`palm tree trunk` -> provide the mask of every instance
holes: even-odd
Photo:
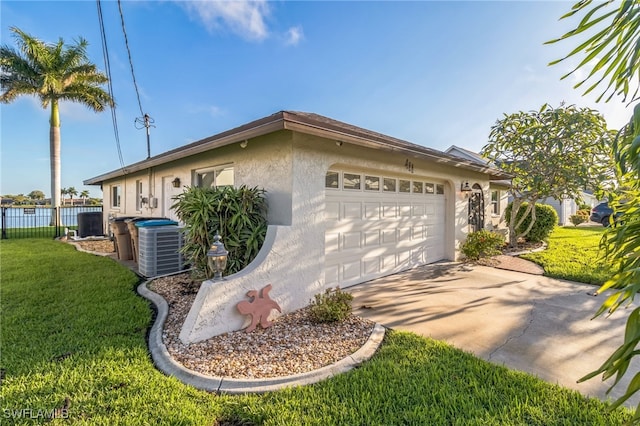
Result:
[[[60,199],[61,180],[60,142],[60,123],[58,102],[55,98],[51,103],[50,132],[50,164],[51,182],[52,212],[57,216],[52,216],[52,222],[60,224],[58,220],[60,216]]]

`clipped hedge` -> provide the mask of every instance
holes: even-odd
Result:
[[[528,241],[533,242],[540,242],[547,239],[555,227],[558,223],[558,216],[554,208],[548,205],[542,204],[535,204],[536,220],[532,228],[528,234],[523,237]],[[530,214],[516,230],[516,234],[520,234],[527,229],[531,221],[531,214]],[[521,206],[516,216],[516,224],[518,222],[525,212],[528,205],[525,201]],[[512,203],[509,203],[505,211],[505,219],[508,225],[511,218]]]

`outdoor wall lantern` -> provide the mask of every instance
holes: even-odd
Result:
[[[181,183],[180,179],[177,176],[172,182],[172,186],[175,188],[179,188]]]
[[[213,274],[213,280],[222,280],[222,273],[226,267],[227,264],[228,252],[225,248],[223,243],[220,240],[221,238],[217,231],[214,237],[214,241],[211,246],[207,254],[208,260],[208,265],[210,269]]]
[[[461,191],[464,196],[468,198],[469,195],[472,191],[472,189],[467,180],[463,183],[461,183]]]

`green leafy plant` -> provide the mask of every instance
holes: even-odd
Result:
[[[640,73],[640,5],[637,1],[607,2],[578,1],[561,19],[582,15],[578,25],[562,36],[547,43],[554,43],[577,36],[579,45],[562,58],[551,63],[559,63],[568,58],[582,57],[578,65],[562,78],[566,78],[580,70],[584,78],[573,87],[586,87],[584,94],[604,88],[596,101],[606,97],[606,101],[620,95],[624,103],[630,94],[629,104],[638,101],[638,77]],[[616,270],[616,274],[601,287],[599,293],[611,288],[612,291],[595,315],[611,314],[621,306],[630,306],[640,289],[640,169],[640,104],[636,103],[630,122],[620,130],[611,145],[615,162],[615,180],[621,193],[612,191],[609,196],[615,212],[623,215],[625,221],[608,230],[602,242],[608,260]],[[634,374],[624,394],[612,406],[619,406],[640,391],[640,373],[629,367],[632,359],[640,354],[635,348],[640,344],[640,307],[635,307],[628,315],[624,341],[598,369],[580,380],[586,380],[601,374],[603,380],[615,376],[615,380],[610,390],[617,385],[625,374]],[[636,407],[632,423],[640,425],[640,403]],[[589,86],[583,86],[589,80]]]
[[[207,265],[207,255],[216,232],[220,234],[223,242],[229,253],[226,273],[231,274],[239,271],[248,265],[255,257],[263,244],[267,227],[266,213],[267,207],[264,189],[242,187],[237,188],[231,187],[210,188],[189,187],[181,194],[175,197],[174,208],[178,217],[185,225],[185,242],[182,250],[193,268],[195,275],[209,278],[212,274]]]
[[[500,248],[504,246],[505,242],[505,237],[501,234],[482,229],[482,230],[474,232],[468,235],[466,240],[462,245],[461,250],[465,257],[470,260],[475,260],[500,254],[501,252]]]
[[[558,222],[558,217],[556,211],[550,206],[542,204],[535,204],[535,222],[524,236],[527,241],[534,242],[539,242],[547,239]],[[530,213],[532,209],[528,209],[528,203],[523,203],[517,212],[515,220],[520,225],[515,229],[519,234],[524,232],[530,225],[532,216]],[[505,211],[505,217],[508,223],[511,216],[512,205],[510,202]],[[528,216],[522,220],[526,212]]]
[[[589,212],[581,209],[576,212],[576,214],[570,216],[569,221],[575,226],[577,226],[581,224],[589,221]]]
[[[310,313],[311,318],[314,322],[323,323],[342,321],[346,319],[351,314],[353,296],[349,293],[342,291],[337,287],[334,289],[328,288],[325,292],[314,295],[314,299],[311,303]]]

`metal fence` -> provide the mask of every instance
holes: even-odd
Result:
[[[74,206],[54,208],[37,206],[33,207],[1,207],[1,239],[20,238],[56,238],[64,235],[66,230],[76,230],[78,227],[78,214],[89,212],[102,212],[102,206]]]

